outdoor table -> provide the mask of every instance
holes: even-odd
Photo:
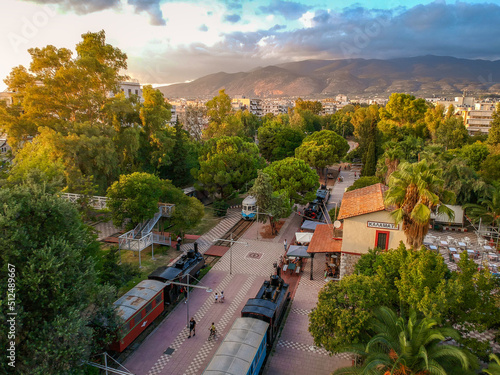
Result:
[[[438,250],[437,246],[433,245],[430,245],[429,248],[431,250],[437,251]]]
[[[441,241],[440,242],[441,246],[448,246],[448,242],[443,240]]]
[[[486,245],[482,247],[484,248],[484,249],[488,251],[490,251],[494,249],[490,246]]]
[[[496,261],[498,260],[498,255],[494,253],[489,253],[488,256],[489,260]]]
[[[450,252],[455,253],[457,253],[457,249],[452,247],[449,248]]]
[[[460,260],[460,258],[459,254],[453,254],[454,262],[456,260]]]
[[[476,253],[475,251],[471,249],[467,249],[467,254],[468,252],[469,257],[474,258],[476,257]]]
[[[464,248],[468,245],[467,244],[463,242],[458,242],[458,246]]]
[[[296,267],[296,264],[294,263],[290,263],[288,266],[288,270],[292,271],[290,273],[292,274]]]

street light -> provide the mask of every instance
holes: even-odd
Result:
[[[229,242],[233,244],[236,243],[240,243],[246,245],[244,246],[248,246],[248,243],[246,242],[237,241],[232,239],[233,238],[232,235],[233,235],[232,233],[230,234],[231,238],[230,240],[224,239],[214,239],[212,242],[222,241]],[[232,244],[229,248],[230,254],[230,275],[232,275]]]
[[[190,276],[191,275],[187,274],[187,283],[185,283],[170,281],[165,282],[165,285],[176,285],[183,286],[187,287],[187,297],[186,301],[187,307],[187,326],[189,329],[189,323],[190,319],[189,314],[189,287],[190,287],[207,290],[205,291],[208,293],[214,292],[211,288],[203,286],[193,285],[192,286],[189,282],[189,278]]]

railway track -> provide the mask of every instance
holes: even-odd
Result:
[[[236,242],[244,233],[255,221],[250,221],[242,219],[236,223],[232,228],[221,237],[221,240],[218,241],[213,245],[218,246],[223,246],[230,247],[232,244],[231,240]]]

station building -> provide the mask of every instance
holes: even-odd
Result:
[[[388,188],[383,184],[380,183],[351,191],[344,194],[339,212],[338,220],[344,221],[338,229],[329,224],[318,225],[307,251],[312,254],[319,253],[326,253],[325,263],[337,269],[336,278],[340,279],[345,276],[353,273],[355,265],[361,255],[376,247],[383,249],[397,248],[401,240],[406,244],[406,236],[403,231],[401,224],[396,224],[390,214],[392,209],[384,204],[384,195]]]

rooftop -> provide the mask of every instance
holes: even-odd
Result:
[[[333,229],[332,225],[326,224],[321,224],[316,226],[316,229],[311,240],[307,250],[308,253],[323,253],[340,252],[342,245],[342,239],[336,238],[333,237]]]
[[[367,187],[347,192],[344,194],[339,212],[338,220],[375,212],[381,211],[387,209],[384,203],[384,194],[388,187],[383,184],[379,183]]]

